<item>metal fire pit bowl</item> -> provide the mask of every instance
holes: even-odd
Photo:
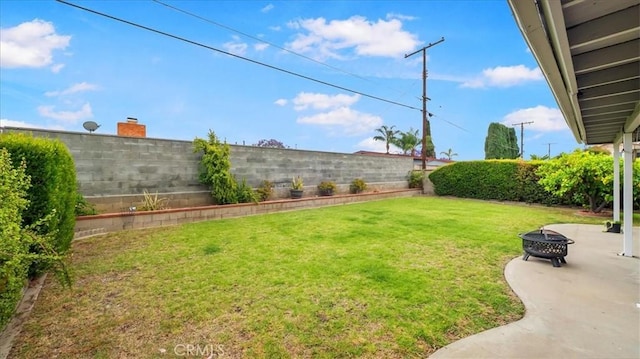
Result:
[[[523,252],[524,250],[523,260],[528,260],[529,256],[532,256],[540,258],[550,259],[554,267],[561,267],[561,263],[566,263],[565,257],[568,253],[568,244],[573,244],[574,241],[557,232],[549,230],[543,228],[542,229],[518,235],[522,240]]]

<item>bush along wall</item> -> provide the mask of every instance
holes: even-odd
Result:
[[[568,204],[568,200],[553,195],[546,191],[538,182],[540,178],[536,172],[542,161],[535,161],[527,162],[519,160],[486,160],[484,161],[472,161],[458,162],[439,168],[431,173],[429,177],[434,186],[434,192],[438,195],[443,196],[447,195],[452,196],[487,200],[518,201],[530,203],[539,203],[548,205],[559,204]]]
[[[63,254],[69,249],[73,234],[75,222],[76,184],[76,174],[73,159],[67,147],[58,140],[34,137],[22,134],[0,134],[0,148],[6,148],[12,159],[14,167],[19,165],[23,160],[26,165],[25,173],[31,178],[31,185],[27,192],[28,207],[22,212],[22,228],[31,227],[35,233],[51,241],[46,247],[51,247],[56,253]],[[35,259],[31,264],[29,271],[31,278],[49,269],[46,261]],[[31,245],[31,253],[42,254],[40,245]],[[49,219],[43,222],[45,218]]]
[[[20,298],[21,292],[27,277],[28,262],[24,258],[29,250],[27,243],[22,240],[21,229],[22,213],[29,203],[26,199],[29,179],[25,172],[24,163],[13,168],[10,156],[7,150],[0,148],[0,204],[0,259],[0,330],[4,327],[11,317]]]

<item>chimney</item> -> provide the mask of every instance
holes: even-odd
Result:
[[[146,126],[138,123],[138,118],[128,117],[127,118],[126,122],[117,122],[117,135],[125,137],[135,137],[146,138]]]

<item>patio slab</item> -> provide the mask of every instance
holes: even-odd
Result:
[[[568,246],[567,264],[555,269],[548,260],[531,257],[526,262],[519,257],[509,262],[505,268],[506,280],[525,305],[526,311],[524,319],[465,338],[444,347],[432,354],[429,358],[536,358],[547,357],[578,358],[640,358],[640,232],[640,228],[634,228],[634,258],[617,256],[622,250],[622,234],[602,233],[604,227],[597,225],[584,225],[563,224],[544,226],[575,240],[575,244]]]

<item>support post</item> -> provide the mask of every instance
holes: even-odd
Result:
[[[620,153],[619,149],[620,143],[613,143],[613,171],[614,175],[613,186],[613,216],[612,221],[616,222],[620,220],[620,165],[619,157],[620,159]]]
[[[623,133],[624,167],[624,171],[623,175],[624,179],[623,184],[623,227],[624,234],[623,241],[623,250],[622,255],[629,257],[633,257],[633,192],[632,194],[633,186],[633,172],[632,133]]]

